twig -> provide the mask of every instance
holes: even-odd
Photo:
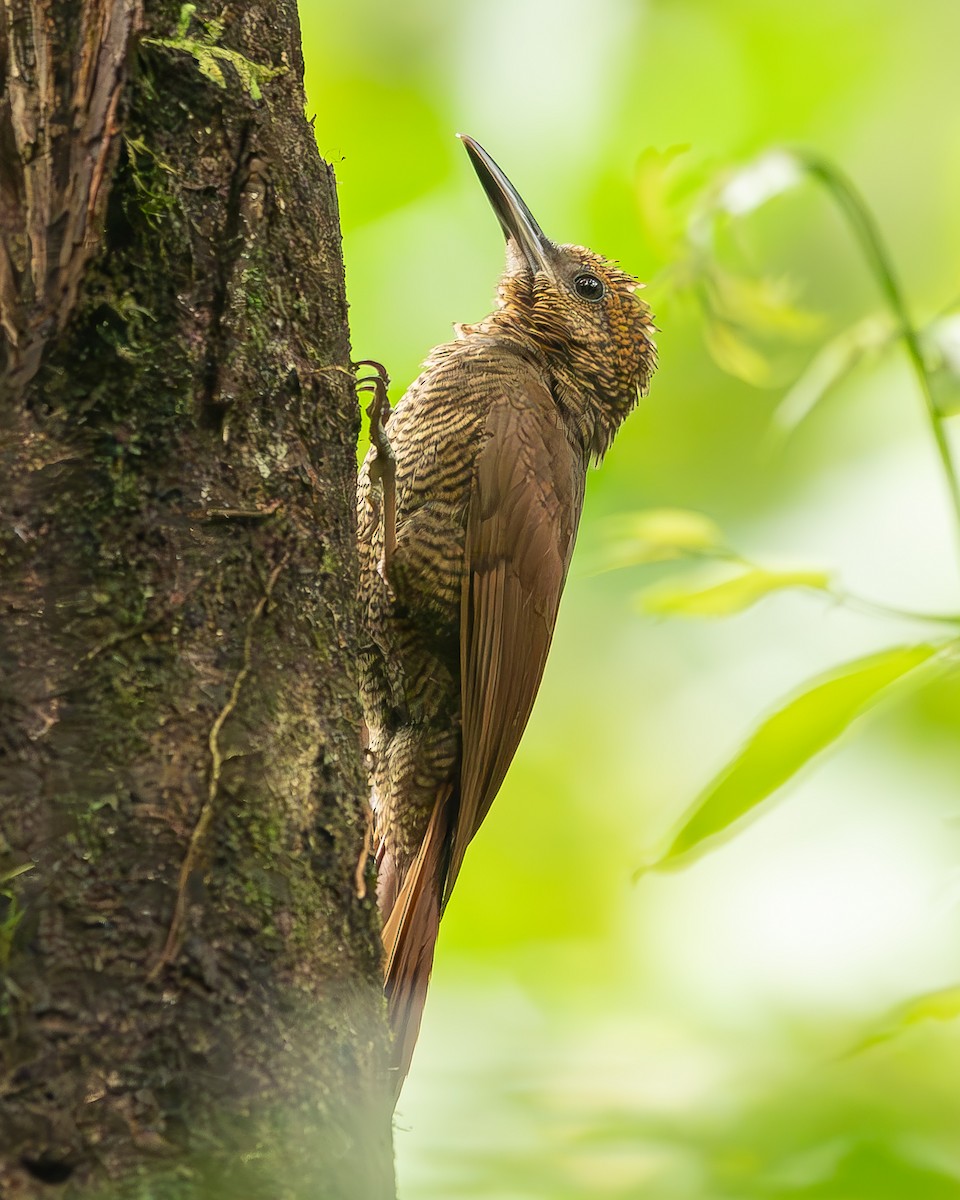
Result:
[[[208,737],[210,764],[207,795],[193,831],[179,874],[175,905],[165,944],[156,962],[147,975],[147,982],[153,982],[165,966],[171,962],[177,953],[186,905],[186,891],[189,878],[195,868],[202,843],[213,820],[220,782],[223,762],[219,740],[224,724],[236,708],[242,688],[251,670],[254,631],[266,608],[278,578],[290,558],[288,553],[273,569],[266,581],[263,593],[258,600],[248,619],[244,642],[242,663],[234,679],[228,699],[212,724]]]
[[[364,835],[361,853],[358,859],[355,871],[355,889],[357,898],[361,900],[365,899],[367,893],[366,880],[366,868],[374,849],[373,808],[366,802],[366,815]]]
[[[859,240],[881,290],[898,322],[906,350],[921,390],[957,522],[957,534],[960,539],[960,481],[953,463],[942,416],[937,407],[917,330],[909,315],[903,292],[873,215],[853,185],[834,164],[809,151],[794,151],[797,159],[810,176],[822,184],[835,201]]]
[[[282,503],[278,498],[262,506],[249,508],[210,508],[194,511],[189,514],[192,519],[205,520],[221,519],[225,520],[234,519],[259,520],[265,519],[277,513],[282,507]]]

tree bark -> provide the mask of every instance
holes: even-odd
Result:
[[[302,1197],[389,1197],[394,1195],[377,920],[369,870],[364,867],[366,808],[356,681],[354,482],[357,405],[351,377],[335,187],[303,114],[302,66],[295,0],[235,0],[228,9],[141,0],[6,0],[0,14],[0,383],[0,1196]]]

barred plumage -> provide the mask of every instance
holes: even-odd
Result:
[[[656,365],[651,315],[634,293],[637,281],[587,249],[549,243],[500,169],[474,141],[463,139],[508,238],[508,261],[495,312],[476,325],[457,326],[458,340],[434,350],[385,426],[395,460],[395,551],[387,534],[379,455],[373,449],[361,469],[358,490],[362,610],[366,636],[361,662],[361,688],[369,738],[380,908],[383,914],[387,993],[394,1030],[397,1092],[409,1065],[429,977],[437,928],[469,843],[498,791],[526,723],[541,678],[580,515],[587,464],[603,455]]]

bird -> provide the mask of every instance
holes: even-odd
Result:
[[[378,363],[359,386],[374,395],[369,408],[371,445],[358,476],[357,506],[361,640],[359,679],[365,724],[377,890],[384,954],[384,989],[392,1035],[390,1068],[395,1101],[407,1073],[420,1027],[439,926],[471,841],[489,810],[518,747],[541,681],[580,519],[588,465],[602,459],[627,415],[646,391],[657,361],[652,312],[636,293],[641,284],[614,262],[578,245],[558,245],[546,237],[508,177],[474,138],[458,133],[506,238],[506,259],[494,311],[477,323],[454,325],[456,338],[430,351],[420,374],[391,412],[387,396],[388,377]]]

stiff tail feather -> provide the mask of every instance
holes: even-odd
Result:
[[[431,972],[440,919],[444,864],[449,852],[449,800],[452,788],[448,787],[439,795],[418,853],[383,924],[382,935],[386,958],[384,987],[393,1039],[391,1062],[394,1096],[398,1096],[410,1065],[419,1030]]]

